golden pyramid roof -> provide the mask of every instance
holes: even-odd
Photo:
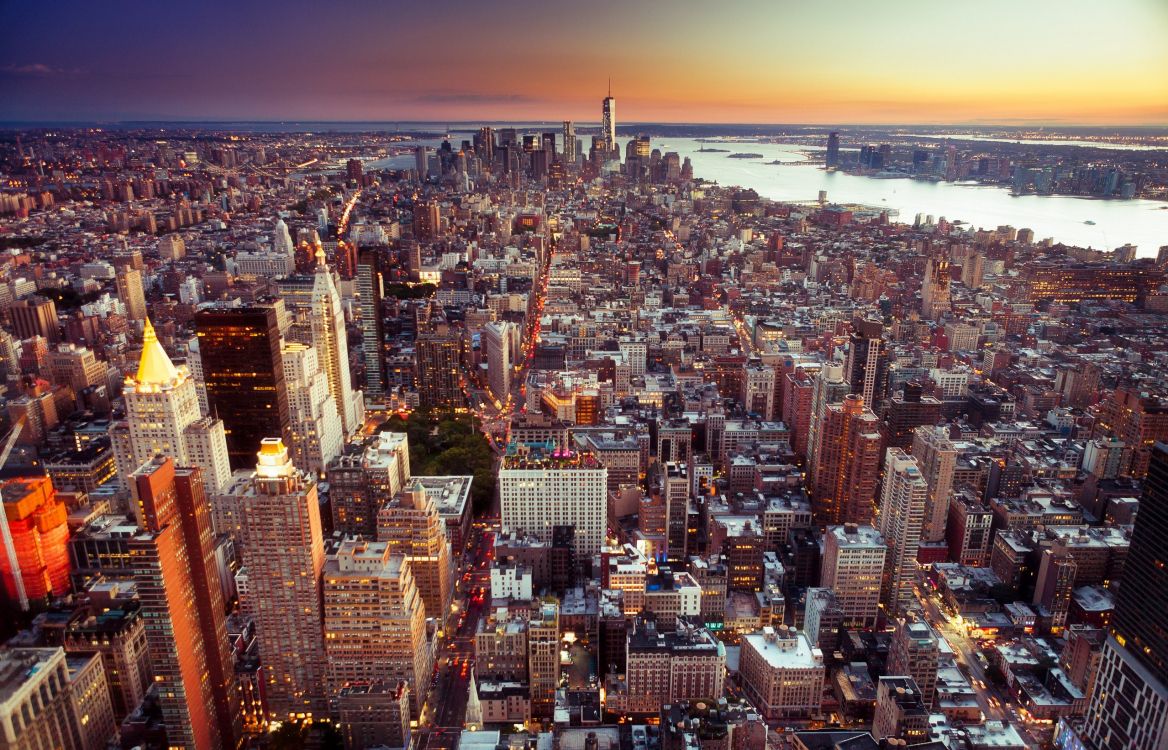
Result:
[[[139,365],[135,379],[138,385],[164,386],[174,383],[179,377],[179,372],[172,362],[159,341],[152,323],[148,317],[145,322],[143,348]]]

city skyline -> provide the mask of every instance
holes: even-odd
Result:
[[[711,15],[694,2],[669,6],[669,14],[645,4],[630,8],[607,2],[574,16],[562,5],[517,0],[498,5],[451,2],[440,13],[354,2],[342,12],[319,13],[306,6],[262,3],[194,15],[151,4],[128,3],[120,14],[73,2],[48,13],[33,7],[12,10],[0,38],[0,119],[10,121],[227,120],[402,121],[451,120],[593,120],[610,76],[624,122],[912,124],[1168,124],[1168,85],[1156,72],[1168,68],[1168,8],[1150,0],[1128,0],[1103,6],[1042,2],[1022,8],[996,1],[969,15],[957,8],[908,1],[871,18],[858,3],[823,9],[738,1]],[[1124,39],[1110,51],[1106,67],[1082,50],[1110,39]],[[1012,30],[1017,41],[994,53],[983,42]],[[524,45],[503,43],[511,26],[521,30]]]

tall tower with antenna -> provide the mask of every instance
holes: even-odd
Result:
[[[617,151],[616,135],[615,130],[616,126],[615,117],[615,99],[612,95],[611,84],[611,78],[609,78],[608,95],[603,99],[602,114],[602,136],[605,142],[606,150],[611,153]]]

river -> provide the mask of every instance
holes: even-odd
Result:
[[[1141,257],[1155,257],[1160,246],[1168,245],[1168,203],[1148,200],[1108,200],[1062,196],[1012,196],[1005,187],[899,179],[879,179],[824,170],[807,161],[808,152],[796,146],[738,140],[723,143],[671,137],[653,139],[654,148],[691,158],[695,177],[719,183],[754,189],[763,197],[781,201],[812,201],[824,190],[830,202],[863,204],[896,210],[898,221],[912,223],[917,213],[988,229],[1003,225],[1034,230],[1036,239],[1053,238],[1056,242],[1108,251],[1128,243],[1135,244]],[[373,161],[366,168],[411,168],[414,162],[412,154]],[[732,153],[758,153],[763,158],[751,159],[729,158]],[[727,151],[702,151],[703,146]],[[425,141],[432,148],[441,141]],[[767,163],[776,160],[787,163],[776,165]]]

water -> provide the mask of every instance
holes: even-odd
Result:
[[[761,143],[742,140],[716,143],[693,138],[653,138],[653,146],[691,159],[696,177],[726,185],[750,188],[769,199],[783,201],[813,201],[823,189],[831,202],[854,203],[896,210],[900,222],[912,223],[917,213],[964,222],[976,228],[993,229],[1001,225],[1032,229],[1037,239],[1053,238],[1056,242],[1109,251],[1128,243],[1136,245],[1140,257],[1155,257],[1159,247],[1168,244],[1168,203],[1148,200],[1106,200],[1065,196],[1012,196],[1005,187],[902,179],[879,179],[823,170],[808,161],[810,149],[784,144]],[[372,161],[366,168],[409,169],[415,158],[411,154]],[[732,153],[759,153],[762,159],[729,159]],[[466,135],[457,132],[452,140],[455,147]],[[440,139],[419,142],[437,148]],[[726,151],[701,151],[702,146]],[[767,164],[776,160],[788,163],[777,165]]]

